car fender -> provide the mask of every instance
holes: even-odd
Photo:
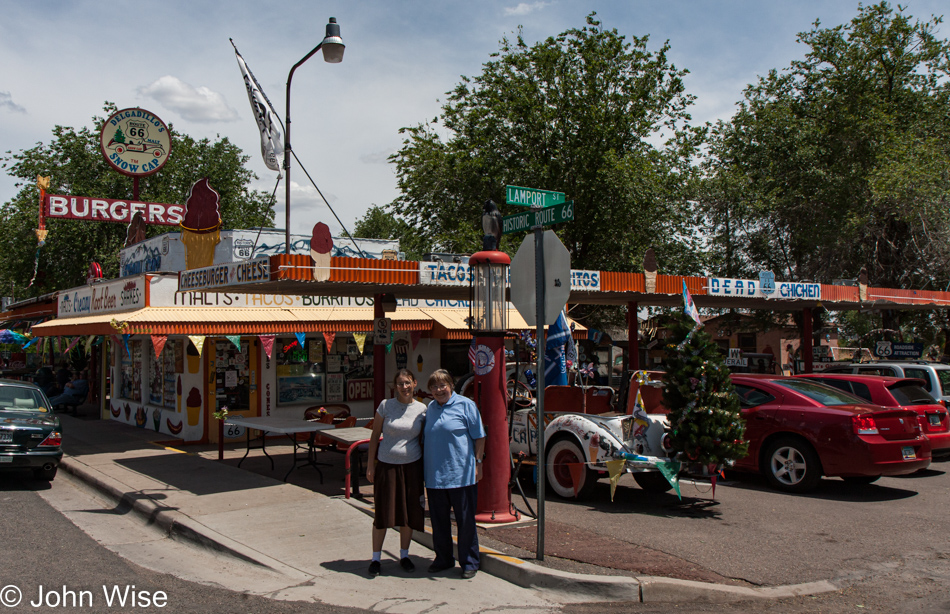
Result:
[[[560,414],[553,418],[547,425],[545,429],[545,441],[550,442],[554,437],[567,436],[575,440],[583,451],[588,462],[603,467],[604,460],[609,460],[616,451],[631,453],[634,452],[626,446],[610,427],[608,420],[585,414]],[[614,418],[618,423],[617,428],[619,428],[619,418]]]

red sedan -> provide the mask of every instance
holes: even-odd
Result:
[[[925,383],[922,379],[838,373],[814,373],[800,375],[796,377],[812,379],[856,395],[868,402],[890,408],[904,407],[915,411],[922,431],[930,440],[933,459],[950,457],[950,418],[946,407],[933,398],[924,388]]]
[[[822,476],[836,476],[853,483],[870,483],[884,475],[908,474],[927,467],[931,460],[931,444],[919,427],[916,412],[908,409],[888,409],[867,403],[853,395],[820,383],[794,377],[748,374],[732,374],[732,380],[741,403],[741,411],[746,423],[746,437],[749,442],[749,454],[736,462],[735,468],[763,473],[773,487],[790,492],[805,492],[814,488]]]

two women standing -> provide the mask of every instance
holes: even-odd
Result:
[[[466,579],[476,576],[480,560],[475,518],[477,503],[477,483],[482,477],[482,464],[486,434],[477,408],[471,400],[454,393],[452,375],[442,368],[430,376],[427,386],[434,399],[422,413],[424,452],[424,478],[430,509],[435,559],[428,569],[431,574],[455,567],[451,528],[451,512],[455,513],[461,578]],[[388,415],[398,415],[403,422],[407,422],[406,413],[417,415],[412,395],[416,382],[409,370],[400,370],[396,376],[396,398],[384,401],[377,411],[370,446],[368,478],[374,485],[376,508],[373,537],[373,559],[369,574],[376,575],[380,570],[379,557],[386,529],[399,525],[402,544],[399,563],[407,572],[415,569],[407,554],[413,530],[422,530],[422,481],[416,473],[407,469],[397,472],[396,487],[381,488],[382,470],[393,471],[387,467],[390,463],[381,454],[383,447],[375,445],[381,432],[385,444],[387,437],[400,439],[387,445],[398,448],[414,448],[419,444],[415,417],[411,420],[413,428],[392,429]],[[419,519],[410,518],[416,510],[417,491]],[[398,405],[393,410],[389,405],[395,401]],[[415,444],[406,440],[416,436]]]

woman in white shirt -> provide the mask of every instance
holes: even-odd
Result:
[[[387,529],[400,526],[400,566],[407,572],[414,572],[415,566],[408,556],[413,530],[424,531],[424,473],[421,440],[425,417],[426,406],[412,397],[418,382],[408,369],[399,369],[394,378],[396,397],[384,400],[377,409],[370,439],[367,479],[374,484],[375,511],[372,540],[373,554],[368,574],[375,576],[381,572],[381,552]]]

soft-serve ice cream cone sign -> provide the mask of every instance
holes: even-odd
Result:
[[[100,135],[101,152],[107,161],[117,172],[131,176],[145,176],[155,173],[167,162],[171,149],[171,137],[168,129],[162,120],[147,110],[136,108],[128,108],[116,112],[104,122]]]
[[[220,241],[220,229],[222,222],[219,210],[219,194],[209,185],[208,178],[204,178],[192,185],[185,207],[185,214],[180,226],[182,230],[181,239],[186,251],[186,267],[188,270],[214,265],[214,249]]]
[[[314,262],[314,281],[327,281],[330,276],[330,272],[331,254],[333,246],[333,241],[328,226],[321,222],[314,226],[310,245],[312,258]]]

